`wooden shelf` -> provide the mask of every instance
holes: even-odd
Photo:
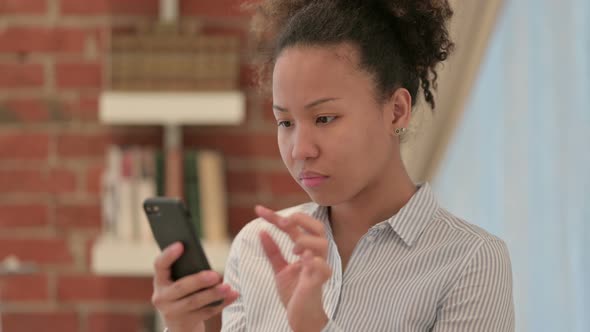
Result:
[[[103,123],[111,125],[165,125],[164,146],[168,147],[179,144],[183,125],[237,125],[245,119],[245,97],[243,92],[239,91],[207,92],[130,92],[106,91],[101,94],[99,105],[99,120]],[[94,245],[92,249],[92,269],[94,273],[102,275],[135,276],[153,276],[153,263],[160,251],[155,242],[143,243],[131,243],[103,236]],[[212,243],[202,242],[204,249],[213,270],[223,273],[230,246],[230,243]]]
[[[92,269],[94,273],[101,275],[126,276],[153,276],[153,263],[160,250],[155,243],[130,243],[104,236],[103,235],[94,245],[92,249]],[[213,270],[218,272],[223,273],[230,246],[230,242],[222,243],[214,243],[202,242],[203,247]]]
[[[99,105],[99,117],[100,121],[107,124],[122,125],[228,125],[241,123],[245,116],[245,97],[242,91],[214,92],[118,92],[108,91],[101,94]]]

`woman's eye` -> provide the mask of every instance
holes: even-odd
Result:
[[[290,121],[278,121],[278,126],[281,127],[281,126],[287,128],[291,126],[292,125]]]
[[[337,116],[320,116],[316,118],[316,123],[322,124],[326,124],[333,121],[336,117]]]

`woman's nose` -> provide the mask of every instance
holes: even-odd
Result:
[[[291,155],[294,160],[304,160],[312,158],[316,158],[319,152],[319,149],[315,141],[312,133],[304,128],[298,128],[294,133],[293,138]]]

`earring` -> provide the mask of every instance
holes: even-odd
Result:
[[[394,132],[396,136],[400,136],[402,134],[406,132],[407,128],[396,128]]]

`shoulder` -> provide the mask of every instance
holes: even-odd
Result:
[[[457,241],[460,241],[474,245],[482,245],[491,242],[504,242],[499,237],[478,226],[471,223],[455,215],[443,208],[438,208],[434,216],[434,230],[446,235],[445,237],[452,238]]]
[[[510,292],[509,288],[512,282],[511,262],[507,245],[502,239],[480,227],[456,216],[444,209],[439,208],[435,214],[433,224],[428,235],[435,242],[435,247],[442,251],[449,260],[452,272],[448,274],[449,280],[447,291],[453,288],[460,287],[466,282],[477,282],[488,287],[500,289]]]
[[[441,240],[449,244],[462,259],[464,267],[475,265],[484,265],[490,267],[495,265],[506,269],[510,269],[510,261],[508,249],[506,244],[502,239],[482,228],[458,217],[443,208],[439,208],[435,214],[433,232],[437,233],[441,236]]]
[[[486,230],[463,219],[442,208],[438,208],[433,217],[432,223],[429,228],[425,231],[425,245],[444,251],[446,257],[452,257],[454,263],[460,271],[470,266],[483,265],[493,269],[493,265],[498,265],[504,268],[509,268],[511,264],[507,245],[502,239]]]

